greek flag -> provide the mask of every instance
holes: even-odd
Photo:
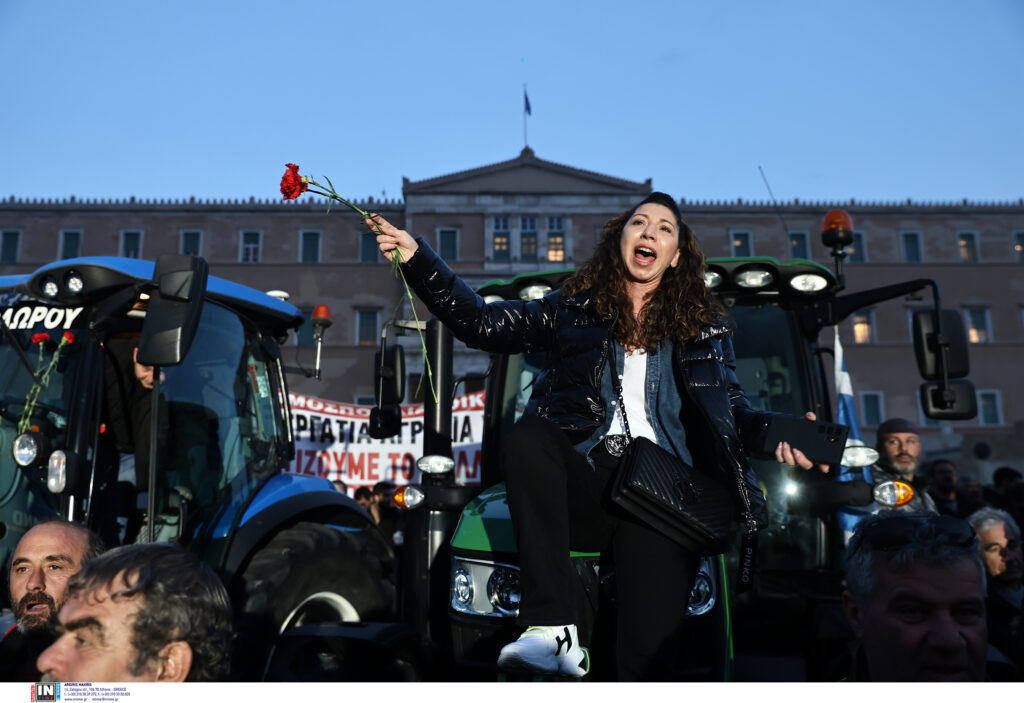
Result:
[[[838,326],[836,326],[834,345],[834,376],[838,408],[837,413],[837,421],[850,427],[848,441],[863,443],[850,376],[846,366],[844,354],[840,338]],[[859,521],[871,512],[858,508],[839,508],[836,515],[838,527],[843,530],[848,538]],[[871,485],[872,481],[869,467],[853,468],[840,465],[836,481],[851,481],[860,476]]]

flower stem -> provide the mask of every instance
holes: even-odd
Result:
[[[410,302],[410,306],[421,345],[421,352],[428,383],[434,402],[438,403],[438,397],[433,381],[433,377],[423,331],[416,310],[415,300],[401,268],[402,255],[397,246],[393,251],[390,261],[394,275],[401,279],[407,297]],[[332,186],[325,186],[305,176],[309,192],[316,194],[341,203],[357,213],[365,220],[369,220],[369,214],[337,193]],[[384,234],[382,228],[374,220],[370,220],[379,233]]]

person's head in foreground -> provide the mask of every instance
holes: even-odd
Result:
[[[60,612],[55,643],[41,654],[36,665],[45,676],[56,681],[214,681],[226,679],[228,673],[232,615],[227,592],[215,573],[196,557],[174,544],[156,543],[118,547],[87,563],[68,583],[68,598]]]
[[[852,629],[860,642],[866,678],[872,681],[979,681],[984,679],[987,642],[985,614],[985,572],[974,531],[966,521],[953,517],[922,513],[883,513],[862,521],[852,537],[847,550],[847,588],[843,595],[843,606]]]

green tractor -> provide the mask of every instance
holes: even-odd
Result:
[[[424,442],[421,484],[406,489],[408,578],[402,590],[407,609],[423,633],[444,650],[458,678],[495,679],[498,651],[522,631],[515,622],[520,597],[517,552],[498,461],[501,438],[522,414],[543,358],[532,354],[492,355],[486,379],[486,402],[482,448],[482,489],[456,485],[452,474],[449,401],[459,380],[453,376],[451,335],[434,319],[426,323],[428,355],[441,402],[425,404],[428,429]],[[688,596],[690,641],[701,643],[678,673],[682,679],[719,680],[762,674],[737,672],[736,663],[749,653],[791,657],[793,669],[784,675],[796,680],[812,677],[843,650],[850,635],[838,610],[841,591],[843,536],[834,519],[837,507],[889,500],[861,479],[837,483],[834,474],[797,471],[774,461],[751,459],[768,502],[771,526],[759,536],[758,567],[752,590],[737,597],[732,579],[737,567],[735,554],[704,559],[693,591]],[[832,227],[822,234],[836,257],[836,274],[818,263],[801,259],[786,263],[767,257],[710,259],[706,282],[727,310],[733,324],[738,376],[754,408],[799,415],[811,409],[821,420],[836,421],[828,380],[831,350],[819,344],[819,332],[867,306],[932,288],[935,307],[915,314],[915,348],[925,384],[921,388],[922,407],[931,418],[962,419],[976,415],[973,388],[967,380],[966,339],[954,312],[940,310],[937,284],[924,278],[842,296],[840,263],[849,232]],[[581,640],[591,648],[591,680],[606,678],[611,660],[611,611],[615,606],[614,574],[602,563],[600,553],[572,553],[577,574]],[[532,299],[558,288],[572,270],[522,274],[508,281],[492,281],[477,290],[484,299]],[[390,414],[405,392],[389,358],[401,349],[387,348],[381,360],[379,413]],[[867,466],[875,457],[849,442],[844,465]],[[651,564],[651,578],[657,578],[657,565]]]

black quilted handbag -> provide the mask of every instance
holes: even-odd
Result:
[[[612,488],[612,500],[637,518],[694,553],[704,557],[719,554],[730,550],[729,531],[734,511],[731,491],[722,483],[690,466],[674,455],[644,437],[639,437],[631,441],[620,463]]]
[[[626,412],[612,350],[611,359],[612,377],[628,442],[612,484],[611,499],[634,516],[692,552],[702,556],[711,556],[730,550],[729,531],[734,511],[733,494],[724,483],[709,475],[695,469],[673,454],[644,437],[631,438]],[[617,456],[622,453],[623,444],[611,441],[621,436],[611,436],[606,442],[609,452]]]

